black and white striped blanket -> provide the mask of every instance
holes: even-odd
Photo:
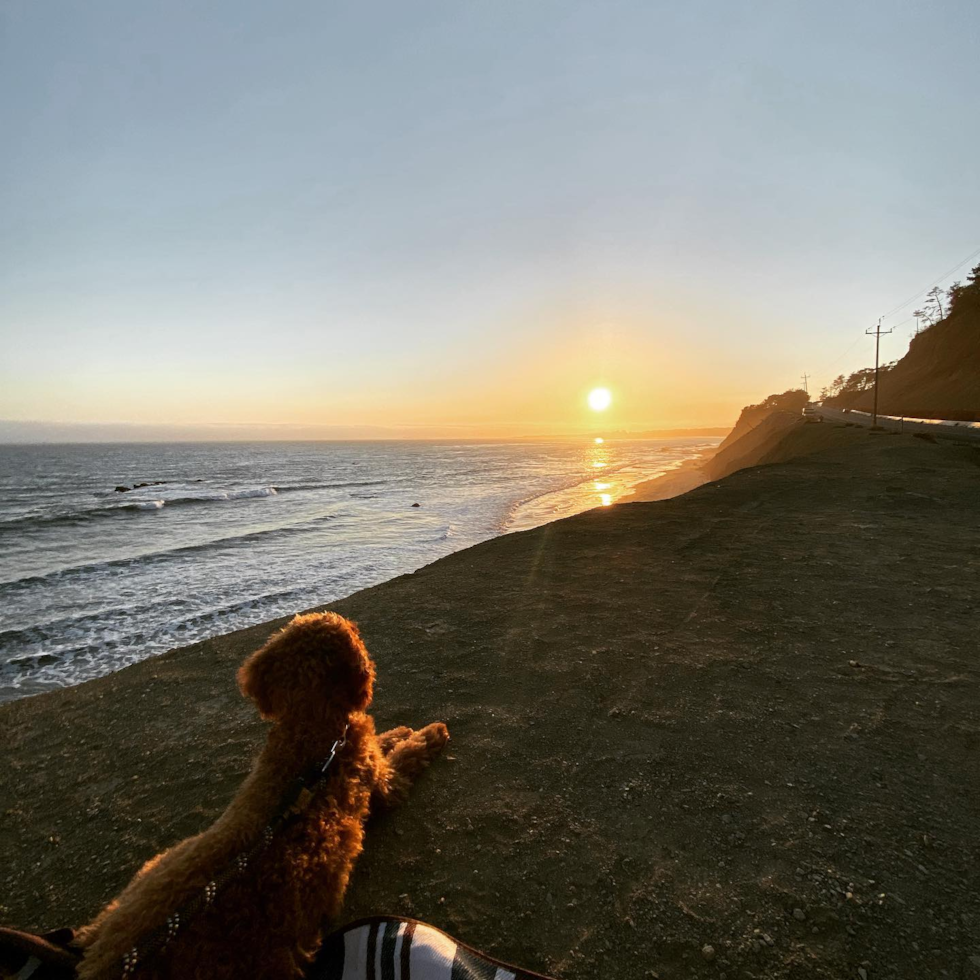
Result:
[[[308,980],[550,980],[540,975],[505,964],[459,942],[435,927],[410,919],[380,916],[360,920],[327,936],[313,966],[307,975]]]

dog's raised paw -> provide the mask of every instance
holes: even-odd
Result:
[[[447,726],[441,722],[435,722],[426,726],[420,730],[420,734],[424,737],[426,742],[430,748],[436,751],[441,750],[449,740],[450,736]]]

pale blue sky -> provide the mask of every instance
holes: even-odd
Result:
[[[590,383],[612,386],[621,425],[725,423],[745,402],[793,385],[805,369],[822,381],[867,362],[866,342],[844,351],[879,315],[979,246],[980,5],[975,2],[551,2],[544,0],[363,3],[0,0],[0,418],[93,421],[321,422],[335,424],[572,424]],[[903,353],[909,328],[901,327],[885,356]]]

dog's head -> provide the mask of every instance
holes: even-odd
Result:
[[[291,622],[244,662],[238,672],[239,689],[254,701],[264,719],[280,722],[319,723],[366,708],[371,703],[375,673],[374,665],[360,637],[355,624],[334,613],[325,612],[296,616]]]

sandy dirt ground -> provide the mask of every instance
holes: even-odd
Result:
[[[787,462],[745,470],[672,500],[626,503],[487,542],[332,606],[357,620],[380,669],[375,709],[380,726],[446,720],[453,736],[446,755],[423,777],[406,807],[375,818],[344,910],[348,919],[381,911],[420,917],[501,958],[566,978],[980,978],[980,668],[977,639],[980,586],[980,452],[831,426],[797,426],[778,449]],[[37,929],[84,920],[125,883],[144,858],[211,822],[229,799],[264,736],[264,726],[234,688],[234,668],[270,633],[273,623],[184,648],[83,686],[6,705],[0,711],[0,918]]]

